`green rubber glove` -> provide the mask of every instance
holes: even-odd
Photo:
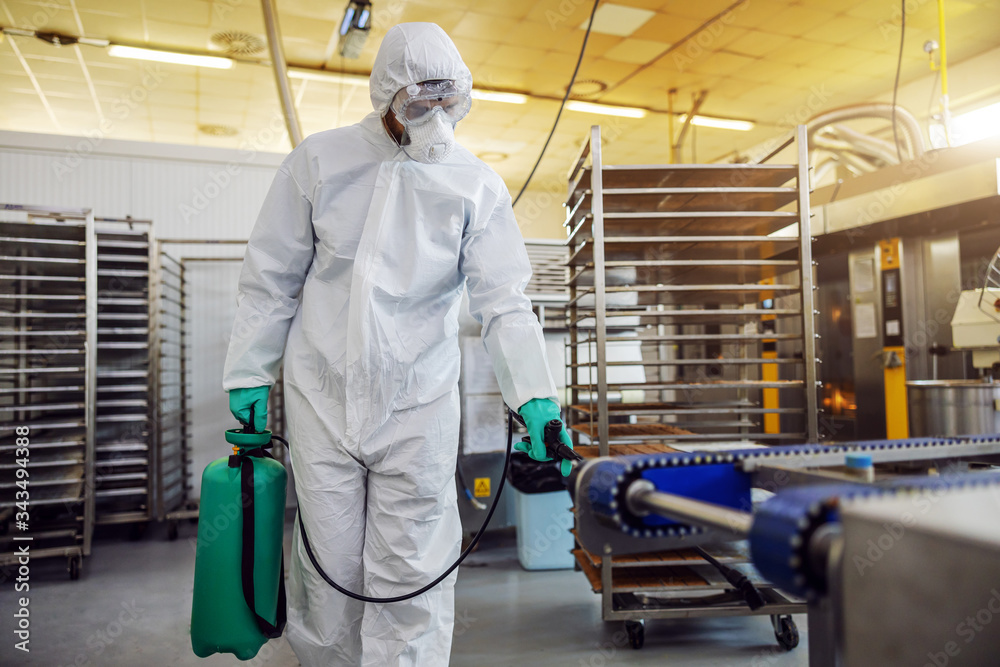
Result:
[[[250,407],[254,407],[254,422],[252,426],[255,432],[262,432],[266,429],[267,417],[267,403],[270,387],[266,386],[249,388],[237,388],[229,391],[229,399],[230,409],[234,417],[244,425],[248,425],[250,420]]]
[[[519,442],[514,445],[514,449],[527,454],[536,461],[548,461],[553,460],[547,455],[544,440],[544,428],[550,420],[556,419],[561,421],[559,406],[550,399],[540,399],[536,398],[525,403],[518,411],[525,423],[531,442],[529,449],[524,443]],[[564,477],[569,475],[572,469],[571,462],[563,459],[560,463],[560,471]],[[572,449],[572,442],[569,435],[563,425],[560,436],[563,443]]]

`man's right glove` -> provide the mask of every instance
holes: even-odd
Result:
[[[521,443],[516,443],[513,449],[526,453],[533,459],[537,461],[547,461],[552,460],[547,453],[544,438],[545,426],[552,420],[561,420],[559,405],[550,399],[540,399],[536,398],[526,402],[517,412],[523,419],[530,438],[530,449]],[[560,471],[564,477],[569,475],[572,469],[571,462],[563,459],[560,463]],[[560,434],[560,440],[572,450],[572,441],[563,425]]]
[[[234,417],[244,425],[251,425],[255,432],[262,432],[266,429],[267,417],[267,403],[270,386],[261,386],[250,388],[236,388],[229,391],[229,399],[230,409]],[[250,410],[253,406],[253,425],[250,424]]]

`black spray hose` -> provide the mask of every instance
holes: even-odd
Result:
[[[714,566],[741,595],[751,610],[756,610],[767,604],[760,592],[744,574],[734,568],[728,567],[717,560],[701,547],[696,547],[695,550],[707,561]]]
[[[498,505],[507,475],[513,442],[513,412],[508,409],[507,436],[507,448],[504,466],[495,497],[487,515],[481,527],[468,546],[459,557],[447,570],[434,580],[421,588],[410,593],[402,595],[382,598],[363,595],[345,589],[330,578],[320,565],[313,552],[303,523],[301,509],[298,513],[298,524],[303,543],[308,557],[313,566],[322,579],[340,593],[356,600],[368,603],[378,603],[382,604],[405,601],[423,594],[435,587],[451,574],[477,546],[487,527]],[[283,443],[287,449],[289,445],[285,439],[272,435],[272,439]]]

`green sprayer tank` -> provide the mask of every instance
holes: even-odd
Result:
[[[287,477],[284,467],[263,449],[271,440],[271,432],[249,433],[233,429],[226,432],[226,439],[233,447],[234,455],[215,460],[207,466],[202,476],[191,627],[192,649],[200,658],[216,653],[231,653],[241,660],[251,660],[269,638],[280,635],[284,620],[284,595],[282,543]]]

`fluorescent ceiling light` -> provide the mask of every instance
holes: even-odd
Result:
[[[698,126],[741,131],[749,131],[754,127],[754,123],[749,121],[727,119],[695,115],[692,119],[691,124]],[[680,119],[682,122],[686,119],[686,115],[681,114]]]
[[[528,96],[523,94],[511,93],[473,89],[471,92],[471,98],[479,100],[515,104],[524,104],[528,101]]]
[[[116,57],[145,60],[168,63],[223,69],[230,69],[235,62],[228,58],[212,56],[193,55],[168,51],[163,51],[119,45],[113,45],[108,50],[108,55]]]
[[[614,4],[602,4],[597,10],[594,16],[592,32],[601,33],[624,37],[630,36],[639,28],[656,15],[654,11]],[[585,30],[589,21],[585,20],[578,28]]]
[[[288,71],[289,77],[294,79],[318,81],[333,83],[367,87],[369,86],[369,77],[364,75],[333,72],[321,70],[297,69],[291,67]]]
[[[952,120],[953,145],[958,146],[995,136],[1000,135],[1000,102],[969,112],[955,116]]]
[[[568,110],[590,113],[635,118],[644,118],[647,112],[643,109],[632,107],[624,107],[605,105],[574,100],[568,102],[566,106]]]

